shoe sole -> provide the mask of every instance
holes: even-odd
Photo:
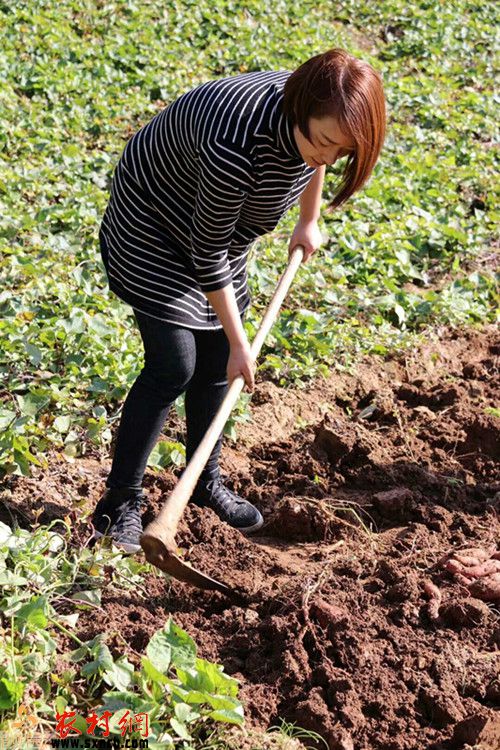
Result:
[[[253,526],[238,528],[240,527],[231,527],[236,529],[245,534],[248,534],[258,530],[263,526],[264,522],[264,520],[261,514],[260,515],[259,513],[260,517],[259,521],[252,525]]]
[[[130,553],[134,553],[139,551],[142,549],[140,545],[136,545],[131,543],[119,542],[110,537],[114,546],[125,552]],[[94,532],[93,538],[96,539],[106,536],[106,535],[96,530]]]
[[[236,530],[240,531],[241,533],[248,534],[258,530],[264,525],[264,520],[263,516],[259,513],[259,519],[256,523],[251,526],[245,527],[241,527],[233,526],[227,521],[220,519],[220,520]],[[200,508],[211,507],[200,501],[195,498],[190,498],[189,503],[196,506]]]
[[[233,526],[227,521],[220,519],[220,520],[236,530],[237,530],[244,534],[251,533],[260,529],[264,525],[264,520],[261,514],[259,512],[259,519],[256,523],[251,526],[245,527],[239,527]],[[198,502],[195,500],[190,500],[189,502],[197,507],[201,508],[210,507]]]

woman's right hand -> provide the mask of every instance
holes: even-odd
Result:
[[[231,283],[220,289],[205,293],[208,300],[215,311],[222,325],[230,346],[230,352],[227,364],[227,373],[229,384],[240,374],[244,377],[247,392],[254,389],[254,373],[255,363],[251,353],[251,349],[243,325],[240,312],[237,305],[233,285]]]
[[[250,344],[247,342],[231,345],[227,366],[227,376],[230,385],[237,375],[243,375],[245,380],[246,390],[250,392],[253,391],[255,383],[254,378],[255,362],[251,353]]]

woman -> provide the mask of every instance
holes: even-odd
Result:
[[[111,470],[92,518],[97,537],[107,532],[124,551],[137,551],[142,530],[140,512],[144,498],[141,485],[148,457],[165,423],[170,406],[184,391],[187,428],[186,457],[189,461],[223,399],[230,381],[242,373],[248,390],[254,389],[254,364],[242,320],[250,301],[247,288],[246,259],[253,240],[274,229],[284,213],[299,199],[301,215],[289,243],[289,253],[298,243],[305,247],[304,261],[321,245],[318,221],[325,167],[347,156],[342,178],[331,206],[336,208],[366,182],[379,156],[385,133],[385,106],[381,78],[370,65],[337,48],[305,61],[296,71],[253,72],[207,82],[180,96],[145,125],[127,143],[114,172],[110,198],[98,236],[111,291],[132,306],[145,349],[145,365],[125,400]],[[257,508],[224,486],[218,466],[222,435],[205,467],[190,501],[213,509],[221,519],[245,533],[259,529],[264,520]]]

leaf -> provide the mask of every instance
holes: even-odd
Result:
[[[16,418],[16,412],[9,410],[4,409],[0,409],[0,430],[5,430]]]
[[[394,306],[394,310],[398,318],[400,323],[403,323],[406,319],[406,313],[403,307],[397,303]]]
[[[148,461],[148,465],[157,468],[164,468],[171,465],[180,466],[185,462],[185,448],[181,443],[163,440],[157,442],[157,443],[151,452]]]
[[[208,714],[208,717],[216,721],[226,722],[234,724],[242,724],[244,721],[244,715],[243,706],[233,709],[220,709],[212,712]]]
[[[129,687],[132,681],[134,670],[134,666],[128,661],[126,657],[119,657],[121,658],[114,662],[113,666],[105,671],[102,678],[111,686],[119,690],[124,690]]]
[[[74,442],[69,442],[64,445],[63,454],[67,457],[68,461],[78,455],[78,443]]]
[[[61,433],[67,432],[69,430],[71,423],[71,418],[68,414],[64,416],[59,416],[54,420],[53,425],[54,429]]]
[[[9,709],[15,706],[21,700],[24,690],[24,684],[19,681],[13,682],[4,677],[0,679],[0,709]]]
[[[27,353],[29,357],[31,364],[38,368],[42,360],[42,353],[40,349],[36,346],[28,342],[26,342],[24,346]]]
[[[77,605],[84,607],[86,603],[93,605],[100,605],[102,593],[100,589],[93,590],[85,590],[72,593],[69,598],[76,601]]]
[[[40,649],[44,655],[48,656],[54,654],[56,651],[57,646],[56,641],[52,638],[47,630],[42,630],[38,629],[37,635],[40,641],[41,646]]]
[[[146,649],[146,653],[152,665],[161,673],[166,674],[171,665],[184,667],[194,665],[196,657],[196,645],[189,635],[179,627],[169,618],[165,626],[162,630],[156,632],[150,640]]]
[[[28,581],[25,577],[18,575],[7,569],[0,572],[0,586],[20,586],[24,585],[28,583]]]
[[[199,718],[200,714],[198,711],[194,711],[193,708],[189,704],[180,702],[182,703],[174,703],[174,711],[176,718],[180,721],[185,723],[190,722]]]
[[[140,696],[137,695],[128,691],[106,691],[103,696],[105,703],[101,708],[105,708],[113,713],[123,712],[124,713],[126,709],[131,710],[136,708],[140,701]]]
[[[67,699],[63,696],[62,695],[58,695],[54,700],[54,711],[61,715],[64,711],[68,703]]]
[[[399,261],[402,266],[406,266],[410,265],[411,261],[409,252],[405,249],[403,249],[395,251],[395,256]]]
[[[16,620],[24,622],[31,627],[36,629],[41,628],[45,628],[48,622],[46,614],[48,603],[46,598],[42,596],[39,596],[23,606],[16,612],[15,616]]]
[[[26,678],[30,680],[36,680],[39,676],[50,672],[51,665],[49,659],[45,658],[41,653],[31,652],[21,657],[22,671]]]
[[[141,662],[143,670],[145,674],[152,682],[157,683],[161,685],[165,684],[169,682],[169,680],[162,672],[157,669],[147,657],[143,656]]]
[[[206,698],[208,703],[213,709],[217,710],[226,711],[238,711],[241,707],[241,703],[237,698],[225,695],[215,695],[207,694]]]
[[[73,726],[81,732],[84,737],[86,732],[87,732],[88,726],[84,716],[81,713],[77,713],[75,717],[74,716],[74,721]]]
[[[79,661],[83,657],[89,655],[94,657],[93,660],[86,664],[81,669],[81,673],[85,676],[89,676],[97,674],[101,674],[109,670],[113,670],[114,662],[110,651],[107,645],[103,640],[104,635],[100,634],[91,641],[87,642],[84,646],[71,653],[73,661]]]
[[[105,323],[102,315],[96,316],[98,315],[89,317],[88,325],[90,329],[100,336],[105,337],[109,336],[114,333],[114,329]]]
[[[197,648],[194,641],[184,630],[174,623],[170,617],[165,626],[164,631],[166,634],[172,650],[172,665],[183,667],[195,665]]]
[[[8,617],[15,616],[16,612],[26,603],[30,596],[29,592],[25,589],[17,589],[21,592],[14,595],[4,597],[2,601],[2,614]]]
[[[4,545],[9,539],[12,535],[12,530],[8,525],[3,522],[0,521],[0,545]]]
[[[194,690],[187,690],[180,686],[176,684],[171,684],[170,689],[172,694],[178,697],[184,702],[189,704],[198,705],[202,705],[207,703],[207,693]]]
[[[63,538],[59,534],[55,533],[50,533],[48,536],[48,549],[52,552],[56,552],[64,547],[65,542]]]
[[[184,724],[175,718],[173,716],[170,720],[170,724],[172,728],[181,739],[187,740],[191,740],[192,738]]]
[[[97,642],[95,644],[92,648],[92,653],[94,654],[96,663],[97,663],[100,669],[109,669],[113,667],[113,659],[109,649],[106,643],[102,640],[104,636],[99,636],[93,640]]]
[[[170,644],[166,635],[163,631],[158,631],[151,638],[146,648],[146,654],[152,666],[159,672],[163,674],[167,673],[171,663],[171,658],[172,652]]]
[[[50,402],[50,396],[49,396],[32,392],[25,396],[17,395],[17,399],[22,415],[30,416],[34,416],[45,406]]]
[[[119,717],[125,715],[127,709],[133,713],[148,713],[157,707],[152,701],[148,701],[135,692],[127,691],[107,691],[102,695],[103,703],[101,706],[101,711],[108,710],[112,712],[114,716],[110,720],[110,728],[113,721],[113,727],[119,730],[118,723]]]
[[[238,683],[235,679],[224,674],[221,667],[201,659],[196,659],[195,668],[185,670],[178,668],[177,673],[178,677],[185,688],[211,694],[216,694],[236,696],[238,691]]]
[[[79,612],[66,615],[59,615],[58,620],[64,624],[70,627],[71,629],[75,627],[80,616]]]

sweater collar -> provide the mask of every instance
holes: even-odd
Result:
[[[284,95],[281,90],[277,95],[275,106],[273,110],[272,125],[275,136],[275,140],[279,148],[289,157],[304,162],[298,148],[296,142],[293,132],[293,126],[291,120],[283,113],[283,101]]]

